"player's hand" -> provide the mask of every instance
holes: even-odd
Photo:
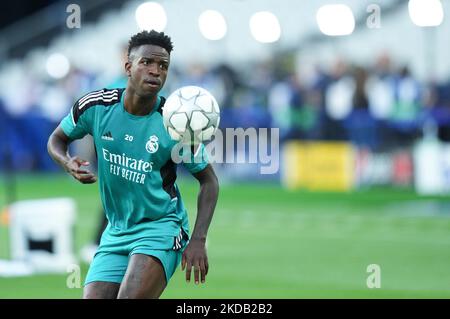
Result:
[[[75,156],[70,158],[68,162],[64,165],[65,170],[76,179],[79,181],[84,184],[88,184],[95,183],[97,179],[97,177],[92,173],[88,170],[81,167],[84,166],[88,166],[89,162],[79,158],[79,157]]]
[[[194,276],[195,284],[199,284],[199,278],[203,284],[205,282],[205,278],[208,272],[209,267],[205,244],[205,240],[195,239],[191,239],[189,243],[183,253],[182,258],[182,268],[183,272],[186,268],[186,281],[190,283],[192,267],[194,267]]]

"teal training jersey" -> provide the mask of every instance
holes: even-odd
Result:
[[[165,99],[159,95],[151,113],[144,116],[136,116],[127,112],[124,107],[125,89],[104,89],[87,94],[75,103],[70,112],[61,122],[61,128],[70,139],[78,139],[88,134],[93,135],[98,161],[98,180],[103,207],[112,229],[116,232],[125,233],[150,222],[152,231],[164,236],[178,236],[181,227],[188,233],[187,215],[176,182],[176,166],[171,157],[172,148],[176,145],[164,128],[161,112]],[[191,163],[182,163],[192,173],[200,172],[208,165],[205,149],[202,144],[195,155],[189,153]]]

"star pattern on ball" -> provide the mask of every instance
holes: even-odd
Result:
[[[180,91],[179,99],[180,97],[181,104],[180,108],[177,111],[177,113],[181,113],[183,112],[187,114],[188,118],[192,118],[192,112],[197,111],[203,111],[203,109],[196,104],[196,100],[201,94],[201,92],[189,98],[186,98],[182,96]]]

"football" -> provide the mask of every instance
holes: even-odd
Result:
[[[220,120],[220,110],[217,102],[213,95],[203,88],[196,86],[184,86],[174,91],[167,99],[163,108],[163,120],[165,128],[173,140],[188,144],[198,144],[210,140],[218,128]]]

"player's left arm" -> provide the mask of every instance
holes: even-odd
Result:
[[[183,254],[182,261],[182,270],[186,269],[186,281],[190,282],[192,266],[194,268],[194,275],[195,283],[199,284],[199,274],[202,283],[204,283],[209,268],[206,250],[206,238],[208,229],[211,222],[218,197],[219,191],[219,183],[216,175],[210,163],[205,168],[199,172],[192,174],[200,182],[200,189],[198,197],[198,209],[194,229],[190,241]]]

